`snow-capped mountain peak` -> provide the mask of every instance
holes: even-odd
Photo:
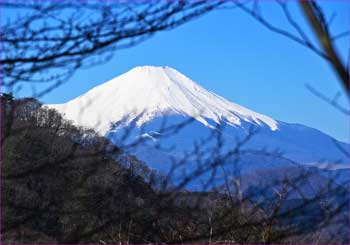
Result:
[[[171,165],[173,159],[180,159],[184,151],[192,150],[194,145],[205,137],[211,137],[212,129],[218,123],[223,125],[224,131],[223,138],[226,150],[235,145],[237,141],[246,135],[250,126],[259,126],[258,130],[245,146],[246,149],[282,152],[284,157],[301,164],[322,167],[318,164],[331,164],[332,168],[349,168],[349,158],[339,149],[349,149],[349,145],[335,140],[319,131],[302,125],[292,124],[274,120],[268,117],[231,102],[205,89],[184,75],[172,68],[166,67],[141,66],[133,69],[111,80],[64,104],[47,105],[56,109],[77,125],[92,128],[118,145],[124,134],[124,129],[128,130],[130,125],[133,132],[129,136],[129,140],[142,138],[147,144],[131,151],[140,159],[164,170]],[[193,118],[197,120],[170,137],[158,137],[159,122],[177,123],[178,118]],[[266,158],[258,154],[244,159],[247,163],[252,163],[253,169],[282,163],[279,158],[270,159],[265,165]],[[151,148],[148,144],[160,144],[166,149],[172,149],[175,143],[176,148],[170,152]],[[145,127],[134,127],[134,122],[139,126]]]
[[[64,104],[48,105],[54,108],[65,114],[66,117],[80,125],[91,127],[102,133],[106,133],[109,129],[111,123],[117,122],[127,117],[132,121],[136,116],[141,115],[136,124],[140,125],[148,121],[157,116],[177,114],[192,117],[206,126],[211,127],[213,122],[218,123],[224,121],[231,125],[240,126],[243,121],[251,123],[255,125],[263,125],[267,126],[272,130],[278,130],[278,122],[268,117],[231,102],[203,88],[184,75],[172,68],[168,67],[144,66],[138,66],[123,74],[103,84],[92,89],[86,93]]]

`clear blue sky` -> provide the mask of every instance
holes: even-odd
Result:
[[[239,10],[221,10],[209,14],[175,29],[170,31],[159,33],[149,40],[135,47],[117,52],[112,60],[106,64],[84,70],[80,70],[65,84],[44,97],[42,101],[46,103],[62,103],[82,94],[93,87],[121,74],[136,66],[143,65],[170,66],[180,71],[204,87],[234,102],[282,121],[293,123],[299,123],[316,128],[340,140],[349,142],[349,121],[347,117],[313,95],[304,86],[308,83],[332,96],[341,89],[336,76],[327,63],[311,51],[297,44],[266,29],[250,17]],[[320,2],[329,17],[333,12],[338,14],[331,26],[335,33],[349,29],[350,17],[350,2],[344,1]],[[286,28],[286,22],[282,20],[280,11],[276,11],[276,4],[272,2],[261,2],[266,17],[274,23]],[[337,41],[338,52],[345,58],[349,51],[349,37]],[[292,9],[298,20],[302,19],[297,8]],[[344,94],[340,101],[344,106],[348,103]],[[22,93],[30,93],[25,88]]]

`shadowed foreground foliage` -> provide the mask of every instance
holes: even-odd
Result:
[[[102,136],[98,136],[93,130],[75,127],[54,110],[45,108],[37,101],[33,99],[16,100],[10,95],[4,93],[1,97],[2,113],[2,153],[3,158],[2,171],[2,235],[3,243],[226,243],[285,243],[312,242],[316,239],[328,239],[326,232],[315,231],[310,227],[305,235],[299,227],[286,220],[286,216],[279,218],[268,215],[263,205],[256,205],[251,201],[238,199],[221,192],[204,192],[172,191],[160,188],[162,177],[149,169],[134,157],[128,156]],[[287,207],[298,203],[272,201],[268,209],[281,213]],[[336,243],[344,241],[342,237],[324,241]],[[316,204],[310,203],[308,209],[318,208]]]

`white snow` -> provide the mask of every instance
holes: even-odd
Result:
[[[140,138],[145,138],[150,139],[155,142],[156,141],[158,140],[149,134],[147,133],[143,133],[145,134],[140,135]]]
[[[272,130],[278,130],[278,122],[268,117],[231,102],[216,94],[208,91],[174,69],[169,67],[140,66],[132,69],[126,73],[92,89],[86,93],[64,104],[53,104],[48,106],[56,109],[65,114],[65,117],[82,126],[91,127],[103,134],[107,132],[110,128],[110,124],[114,123],[126,118],[130,121],[141,115],[137,120],[137,125],[139,126],[157,116],[172,114],[179,114],[192,117],[206,126],[211,127],[209,118],[218,124],[223,120],[230,124],[239,126],[244,121],[252,123],[256,125],[267,125]]]

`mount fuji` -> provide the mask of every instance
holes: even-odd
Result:
[[[229,101],[222,97],[205,89],[184,75],[172,68],[168,67],[139,66],[111,80],[64,104],[52,104],[47,106],[60,111],[65,117],[80,126],[91,128],[110,139],[117,145],[134,146],[129,152],[136,155],[139,159],[144,161],[151,167],[163,172],[169,171],[174,162],[180,162],[188,170],[198,164],[198,145],[202,152],[200,156],[202,160],[212,158],[210,149],[215,149],[223,155],[230,155],[224,160],[228,162],[239,158],[242,173],[248,174],[257,170],[295,166],[306,166],[337,171],[350,168],[350,145],[336,140],[318,130],[299,124],[292,124],[276,120]],[[232,148],[236,150],[232,155],[227,154]],[[143,144],[132,144],[140,140]],[[189,152],[197,153],[196,157]],[[218,150],[217,145],[222,146]]]

